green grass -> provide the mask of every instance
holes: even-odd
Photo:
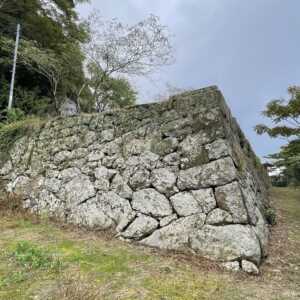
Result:
[[[218,269],[199,258],[161,252],[124,243],[97,233],[81,231],[74,228],[61,228],[46,220],[39,221],[6,215],[1,218],[0,225],[0,300],[38,299],[48,300],[91,300],[96,299],[141,300],[214,300],[265,299],[270,300],[299,299],[300,295],[300,190],[276,188],[272,193],[277,213],[277,224],[273,230],[273,236],[270,246],[270,255],[262,268],[262,276],[255,277],[229,273]]]

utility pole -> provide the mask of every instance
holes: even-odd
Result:
[[[8,109],[9,111],[12,107],[13,101],[14,83],[15,79],[16,67],[18,51],[20,35],[20,24],[18,24],[17,27],[16,39],[15,46],[14,54],[13,67],[11,80],[9,98]]]

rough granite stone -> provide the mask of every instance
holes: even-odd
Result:
[[[218,208],[216,208],[209,213],[206,220],[206,224],[213,225],[224,225],[228,224],[233,223],[233,221],[232,217],[228,212]]]
[[[152,235],[145,239],[141,241],[142,244],[163,249],[174,250],[183,250],[188,248],[189,240],[190,233],[199,231],[203,225],[205,221],[205,214],[200,213],[200,214],[195,215],[178,219],[178,220],[174,221],[167,226],[155,231]]]
[[[255,264],[251,262],[246,260],[242,260],[242,270],[247,273],[250,274],[255,275],[259,275],[259,270]]]
[[[185,170],[180,171],[177,184],[180,190],[193,189],[206,188],[216,186],[224,185],[231,182],[237,178],[237,171],[231,158],[223,158],[201,166],[195,167]]]
[[[161,219],[160,220],[160,226],[163,227],[168,225],[172,222],[174,221],[178,218],[176,214],[172,214],[172,215],[165,217]]]
[[[248,217],[246,208],[244,202],[242,193],[238,182],[232,182],[230,184],[216,188],[215,193],[218,207],[229,212],[232,216],[233,222],[236,223],[244,224],[248,223]]]
[[[232,154],[232,151],[230,147],[226,141],[222,139],[217,139],[219,140],[215,140],[213,143],[205,145],[205,149],[207,150],[209,159],[212,160],[220,159],[220,158],[233,155]]]
[[[124,217],[129,219],[127,220],[131,220],[132,216],[132,209],[130,204],[128,200],[124,199],[119,196],[114,192],[101,193],[101,192],[97,194],[97,203],[100,209],[102,209],[103,213],[111,219],[112,219],[115,225],[118,226],[121,221],[124,222]]]
[[[216,202],[214,194],[213,189],[203,189],[199,190],[195,190],[191,191],[192,194],[195,199],[199,204],[201,207],[203,212],[207,214],[208,213],[216,207]]]
[[[176,187],[176,183],[177,177],[174,173],[169,170],[165,168],[160,168],[162,169],[157,169],[152,172],[152,175],[151,180],[152,184],[156,190],[168,196],[178,192],[178,188]]]
[[[139,215],[129,226],[125,231],[121,233],[121,237],[132,239],[139,240],[146,236],[150,234],[157,228],[159,223],[154,219],[151,217],[143,215]]]
[[[198,213],[202,212],[202,209],[199,203],[190,192],[183,192],[175,195],[170,198],[170,200],[176,212],[179,216],[184,217]]]
[[[133,193],[132,205],[133,209],[134,209],[146,215],[150,215],[156,217],[163,217],[168,216],[172,214],[172,208],[167,198],[163,195],[158,192],[154,189],[149,188],[149,189],[140,190],[136,192]]]
[[[64,198],[67,205],[69,207],[73,206],[78,205],[91,198],[95,196],[96,192],[93,184],[90,180],[88,176],[84,175],[80,175],[74,178],[62,187],[60,194],[60,198]]]
[[[227,270],[235,272],[240,271],[240,265],[238,261],[231,261],[233,262],[228,262],[222,263],[222,266]]]
[[[232,225],[220,226],[204,225],[202,230],[193,233],[190,239],[190,247],[196,252],[206,257],[222,261],[228,261],[237,260],[241,258],[247,259],[259,264],[261,260],[261,251],[259,241],[251,227],[244,225]]]

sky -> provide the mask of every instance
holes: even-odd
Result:
[[[257,155],[262,158],[267,155],[278,151],[283,141],[265,136],[258,136],[253,129],[256,124],[269,122],[260,114],[267,102],[273,99],[287,98],[287,86],[300,84],[299,50],[300,46],[300,20],[299,16],[300,6],[300,0],[124,0],[91,0],[91,4],[79,5],[77,9],[81,16],[85,17],[93,10],[98,9],[101,15],[106,18],[117,18],[124,23],[133,24],[145,18],[150,14],[156,14],[160,19],[162,24],[167,25],[172,35],[172,42],[175,49],[175,63],[158,71],[151,80],[142,79],[136,80],[136,87],[139,93],[139,103],[152,102],[156,95],[164,93],[167,84],[184,89],[196,89],[216,84],[222,92],[233,114],[237,119],[242,129],[252,145]]]

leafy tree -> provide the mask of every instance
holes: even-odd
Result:
[[[129,82],[124,78],[120,77],[114,78],[107,75],[104,76],[97,66],[94,64],[90,64],[88,67],[88,72],[90,77],[89,82],[89,86],[92,91],[92,97],[94,101],[94,106],[97,112],[101,112],[106,110],[109,108],[123,107],[135,104],[136,100],[136,92],[132,88]]]
[[[94,100],[100,110],[108,105],[106,99],[114,100],[108,95],[104,95],[105,92],[111,92],[112,85],[118,90],[118,94],[122,85],[125,89],[125,94],[128,93],[128,83],[122,79],[112,79],[118,75],[129,76],[145,76],[155,71],[159,68],[173,62],[173,52],[170,40],[170,35],[166,27],[161,25],[158,17],[151,15],[147,18],[132,26],[123,24],[116,19],[108,20],[104,20],[97,12],[88,17],[87,24],[90,33],[88,42],[82,46],[86,57],[93,85],[92,87]],[[105,102],[100,105],[100,98]],[[125,99],[130,99],[126,96]]]
[[[76,86],[80,85],[84,80],[83,63],[84,58],[81,51],[80,44],[85,41],[87,37],[87,33],[84,26],[79,22],[75,9],[76,2],[84,2],[85,0],[80,1],[66,0],[10,0],[8,1],[0,0],[2,5],[0,9],[0,35],[2,39],[5,38],[12,44],[14,43],[16,23],[20,23],[22,30],[21,35],[23,46],[27,43],[27,49],[31,51],[31,55],[26,57],[31,59],[25,63],[25,59],[17,68],[16,89],[27,91],[36,91],[36,101],[41,98],[55,98],[55,108],[58,104],[57,95],[61,97],[69,96],[73,94]],[[10,82],[12,57],[12,49],[8,50],[0,45],[0,72],[3,76],[0,86],[1,93],[3,93],[5,82]],[[54,60],[59,69],[63,69],[64,84],[58,85],[46,74],[42,70],[41,66],[45,65],[46,56],[42,54],[49,54],[47,65],[53,65]],[[0,110],[5,108],[4,103],[0,103]],[[31,111],[32,113],[35,109],[34,104]],[[50,110],[52,110],[53,103],[51,103]],[[15,105],[20,106],[19,101]],[[55,91],[56,84],[58,89]],[[35,57],[34,53],[39,55]]]
[[[290,97],[288,101],[281,99],[272,101],[268,103],[266,109],[262,114],[270,119],[275,126],[268,126],[264,124],[260,124],[255,127],[256,132],[259,134],[267,134],[272,138],[283,138],[287,140],[287,145],[283,146],[280,152],[276,154],[269,155],[268,158],[275,160],[275,165],[279,167],[284,167],[284,172],[288,180],[288,182],[294,185],[300,185],[300,87],[293,86],[288,89]]]

